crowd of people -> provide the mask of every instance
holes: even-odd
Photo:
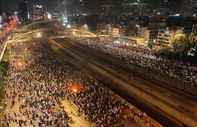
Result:
[[[22,48],[18,48],[15,54],[11,54],[9,59],[10,65],[8,71],[8,75],[5,82],[6,91],[5,98],[6,113],[5,118],[7,126],[9,126],[11,122],[16,122],[14,123],[21,125],[19,126],[26,125],[28,121],[30,125],[36,125],[36,122],[40,127],[43,123],[46,126],[53,125],[60,126],[58,125],[67,126],[68,116],[66,112],[55,112],[55,107],[60,107],[60,102],[58,98],[60,95],[60,89],[63,87],[56,87],[53,85],[60,85],[56,83],[56,79],[51,85],[51,80],[55,78],[58,79],[62,77],[56,77],[59,75],[59,71],[62,69],[57,65],[61,64],[50,55],[43,55],[38,51],[33,52],[32,50],[23,51],[27,53],[20,53]],[[19,112],[13,111],[9,111],[8,109],[12,110],[14,107],[19,106]],[[22,42],[20,47],[27,47]],[[17,100],[19,103],[19,105],[16,105]],[[25,61],[23,62],[20,61]]]
[[[52,54],[46,53],[37,47],[34,48],[33,44],[25,42],[27,43],[18,43],[16,47],[21,47],[14,50],[16,51],[11,51],[9,58],[10,65],[9,66],[6,80],[5,81],[5,105],[4,110],[6,111],[5,118],[7,126],[13,125],[13,123],[18,124],[20,127],[28,124],[34,126],[42,126],[67,127],[70,122],[72,122],[72,118],[68,116],[68,112],[63,110],[62,112],[56,109],[61,106],[61,102],[65,99],[72,101],[78,108],[77,116],[85,114],[85,120],[89,121],[94,126],[106,127],[112,125],[115,127],[128,127],[130,122],[136,122],[140,119],[144,120],[144,124],[151,126],[153,126],[153,120],[144,113],[137,111],[137,109],[127,102],[119,97],[113,92],[108,89],[102,84],[77,69],[73,69],[63,64],[58,60]],[[13,109],[19,107],[18,111]],[[124,114],[126,110],[128,114]]]
[[[147,47],[143,46],[128,46],[123,43],[122,44],[121,41],[116,40],[112,38],[108,38],[108,37],[103,40],[101,40],[98,38],[88,38],[77,37],[73,38],[68,38],[94,49],[102,52],[109,55],[116,57],[117,59],[124,60],[128,63],[130,63],[145,69],[152,71],[156,73],[183,83],[191,86],[197,88],[197,77],[196,79],[197,73],[197,66],[189,63],[184,63],[180,61],[176,60],[170,60],[166,58],[162,58],[160,57],[158,58],[152,54],[153,51]],[[120,42],[120,43],[114,43],[116,42]]]

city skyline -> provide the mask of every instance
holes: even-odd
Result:
[[[121,1],[123,2],[123,0],[114,0],[115,1],[109,0],[84,0],[85,4],[85,8],[84,11],[87,12],[91,12],[100,13],[102,8],[102,5],[105,4],[113,4],[117,6],[120,6]],[[55,0],[28,0],[28,2],[29,12],[33,12],[33,5],[43,5],[43,7],[44,11],[55,12],[56,10],[57,5],[57,1]],[[3,0],[1,1],[2,5],[2,8],[3,12],[12,11],[17,11],[16,6],[16,0]],[[159,5],[159,2],[165,1],[163,0],[159,0],[161,1],[155,0],[141,0],[141,2],[149,3],[152,9],[157,9]],[[180,2],[176,2],[179,0],[169,0],[169,2],[171,2],[173,8],[170,8],[174,10],[174,13],[179,13],[180,11]],[[67,11],[68,9],[71,13],[73,9],[73,8],[77,6],[77,4],[78,0],[67,0]],[[11,3],[13,4],[10,4]]]

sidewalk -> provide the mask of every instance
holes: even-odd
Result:
[[[62,105],[63,107],[64,105],[64,110],[67,112],[69,117],[72,117],[72,120],[75,122],[69,123],[69,126],[76,127],[93,127],[93,125],[92,125],[88,122],[83,119],[83,115],[79,116],[81,117],[77,116],[76,118],[75,113],[79,114],[78,113],[78,112],[77,108],[74,104],[70,102],[66,99],[62,100],[61,99]],[[72,115],[71,113],[72,110]]]

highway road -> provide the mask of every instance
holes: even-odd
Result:
[[[183,97],[182,91],[181,91],[177,89],[172,89],[168,87],[166,87],[166,84],[162,83],[150,78],[146,79],[148,78],[144,75],[137,72],[133,71],[133,69],[129,68],[123,64],[127,64],[121,61],[104,54],[88,48],[85,46],[78,44],[75,42],[71,41],[68,39],[53,39],[64,47],[73,52],[83,57],[86,57],[87,59],[95,64],[100,65],[105,65],[119,71],[124,74],[131,75],[134,79],[146,84],[152,89],[153,89],[158,92],[156,93],[166,98],[171,100],[171,104],[175,106],[181,110],[188,113],[189,114],[193,117],[196,117],[196,113],[197,101],[196,97],[188,94],[189,95],[185,94]],[[151,117],[155,118],[152,116],[151,116]],[[98,61],[96,62],[93,61]]]
[[[124,62],[110,56],[89,48],[85,46],[64,38],[55,38],[57,39],[52,39],[55,41],[65,48],[66,49],[82,57],[96,65],[104,69],[114,75],[133,85],[131,81],[129,81],[129,79],[134,80],[144,85],[139,86],[135,86],[148,93],[152,94],[156,96],[160,99],[180,110],[184,112],[194,119],[197,119],[197,110],[196,112],[197,104],[197,97],[193,95],[184,92],[167,84],[151,78],[151,76],[152,75],[148,76],[144,73],[140,72],[144,72],[148,73],[144,69]],[[91,76],[92,76],[106,84],[109,87],[117,93],[133,104],[141,110],[145,112],[154,119],[163,125],[169,127],[174,127],[179,126],[169,115],[157,109],[157,107],[153,107],[153,106],[141,100],[137,97],[131,93],[124,91],[124,89],[117,88],[112,85],[112,82],[116,84],[115,82],[106,80],[105,77],[103,77],[90,70],[88,70]],[[66,50],[57,51],[59,52],[65,53],[67,57],[72,59],[72,57]],[[26,38],[23,34],[22,37]]]
[[[9,118],[12,118],[8,120],[9,122],[9,127],[18,127],[19,123],[11,119],[18,120],[22,120],[26,121],[26,124],[22,124],[22,126],[31,127],[35,126],[37,127],[38,123],[37,118],[35,120],[30,119],[33,117],[31,117],[33,113],[31,113],[32,109],[32,107],[27,103],[26,107],[20,109],[21,105],[25,104],[24,102],[26,98],[30,98],[30,96],[38,97],[38,96],[34,94],[34,90],[29,91],[27,90],[22,90],[23,88],[22,83],[17,83],[18,87],[20,84],[22,87],[20,90],[15,84],[14,88],[9,87],[5,88],[8,90],[6,92],[8,96],[7,95],[5,99],[7,102],[6,111],[6,115],[11,117]],[[23,76],[19,76],[16,80],[17,81],[23,82],[24,78],[22,77],[26,74],[28,75],[32,74],[35,75],[31,77],[35,77],[31,80],[33,84],[37,84],[41,83],[37,80],[35,80],[37,76],[36,74],[33,74],[33,70],[29,67],[26,67],[26,63],[22,62],[20,66],[15,64],[15,63],[17,61],[27,61],[26,57],[31,57],[32,59],[33,60],[41,54],[49,54],[53,55],[53,52],[51,52],[45,48],[44,49],[40,43],[33,44],[33,42],[24,42],[23,51],[22,48],[17,44],[16,43],[13,47],[15,48],[10,48],[10,59],[11,61],[15,61],[12,65],[17,66],[16,69],[10,69],[8,74],[7,77],[8,80],[10,85],[13,84],[9,81],[13,81],[14,77],[20,73],[20,75],[24,75]],[[63,99],[61,99],[62,105],[60,106],[64,106],[64,110],[68,112],[68,116],[73,119],[73,122],[68,124],[68,126],[77,127],[83,126],[84,127],[92,127],[92,125],[87,121],[81,120],[81,117],[77,117],[69,112],[74,112],[72,113],[79,112],[74,108],[77,106],[75,106],[68,101]],[[20,97],[20,99],[19,100],[18,94],[16,95],[12,93],[15,93],[13,92],[18,93],[19,91],[23,93],[24,97]],[[11,102],[11,100],[9,96],[13,96],[12,95],[16,97],[11,97],[15,102],[14,106],[11,106],[10,100]],[[40,112],[42,111],[38,109],[37,108],[35,112],[41,116],[42,116],[43,112]],[[65,64],[65,66],[73,67],[68,62],[63,64]],[[29,115],[25,115],[26,111],[29,111]],[[29,122],[32,120],[32,124]],[[13,114],[16,113],[16,116]]]

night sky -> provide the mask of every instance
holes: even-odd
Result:
[[[110,4],[119,5],[120,1],[123,1],[121,0],[84,0],[85,2],[85,11],[94,12],[101,12],[102,6],[104,4]],[[44,9],[44,11],[54,12],[57,5],[57,0],[28,0],[28,3],[29,11],[32,12],[32,5],[35,4],[43,5]],[[1,0],[2,2],[2,8],[3,12],[12,11],[16,11],[16,1],[19,1],[17,0]],[[168,0],[171,1],[172,5],[171,7],[173,7],[174,13],[178,13],[180,9],[180,0]],[[74,9],[72,8],[78,5],[77,4],[78,0],[67,0],[67,7],[69,12],[70,12]],[[160,0],[142,0],[140,1],[148,2],[151,7],[153,8],[157,8]]]

